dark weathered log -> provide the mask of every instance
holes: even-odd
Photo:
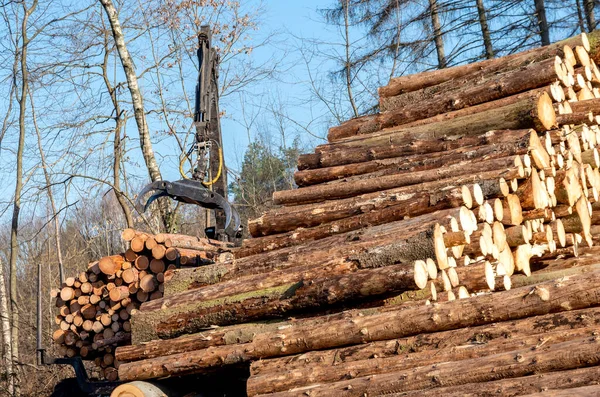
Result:
[[[517,377],[537,373],[576,369],[583,365],[592,366],[600,364],[600,338],[590,336],[560,343],[539,343],[534,350],[529,346],[525,348],[472,359],[450,362],[441,362],[432,366],[428,365],[390,373],[380,374],[375,377],[367,376],[355,379],[315,385],[311,389],[311,395],[324,397],[378,395],[396,392],[437,388],[444,386],[452,386],[477,382],[493,381],[507,377]],[[304,396],[304,390],[292,390],[288,392],[270,393],[269,396]]]
[[[300,320],[288,326],[281,325],[275,332],[257,333],[251,342],[240,345],[222,346],[211,349],[193,351],[120,365],[119,374],[121,379],[144,379],[204,371],[208,368],[247,361],[254,359],[296,354],[309,351],[390,339],[422,333],[434,332],[511,320],[554,312],[582,309],[600,304],[600,273],[590,273],[583,275],[575,275],[556,282],[538,284],[534,289],[526,287],[503,292],[445,303],[369,315],[351,316],[343,319],[327,321],[327,317]],[[580,344],[588,352],[595,350]]]
[[[484,343],[472,341],[468,341],[464,344],[412,353],[399,351],[396,355],[372,358],[358,361],[328,362],[312,362],[303,366],[296,365],[294,369],[285,364],[290,358],[275,359],[280,366],[277,370],[271,364],[268,370],[262,366],[262,361],[258,361],[252,364],[250,377],[247,384],[247,391],[249,396],[283,391],[313,384],[332,382],[339,382],[345,380],[379,374],[385,374],[414,368],[418,371],[420,367],[442,363],[473,359],[516,350],[529,348],[549,342],[558,343],[592,336],[596,331],[596,326],[572,330],[568,329],[531,335],[513,335],[509,338],[488,340]]]
[[[553,45],[542,47],[504,57],[463,65],[433,71],[393,78],[390,81],[387,86],[381,87],[378,91],[381,98],[391,97],[399,95],[406,92],[410,92],[448,82],[467,76],[473,75],[477,76],[481,75],[496,74],[503,70],[516,68],[520,65],[526,64],[557,56],[563,57],[564,46],[575,47],[580,44],[590,51],[594,52],[597,51],[595,46],[590,46],[589,38],[584,34],[552,44]],[[594,42],[595,32],[589,36]]]
[[[367,134],[445,113],[491,101],[549,84],[556,79],[555,60],[549,59],[539,63],[531,64],[512,73],[492,77],[486,85],[474,80],[447,95],[439,95],[413,104],[409,107],[350,120],[337,127],[330,128],[328,138],[331,143],[349,137]],[[407,138],[417,139],[456,135],[468,134],[468,125],[475,127],[470,135],[482,133],[486,130],[532,128],[539,132],[551,129],[555,124],[555,112],[549,94],[543,93],[539,99],[528,99],[486,112],[465,116],[444,122],[424,125],[407,129],[404,133]],[[436,133],[435,127],[438,123],[442,129]],[[484,115],[490,114],[490,119],[486,121]]]

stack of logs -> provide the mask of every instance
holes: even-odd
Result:
[[[301,156],[295,176],[299,189],[274,193],[274,201],[281,206],[248,223],[253,238],[234,251],[235,258],[192,269],[175,269],[165,272],[164,297],[145,303],[131,314],[132,345],[116,348],[120,379],[139,380],[213,371],[218,368],[252,364],[247,390],[250,396],[328,396],[527,395],[547,389],[571,389],[552,395],[598,394],[600,347],[597,331],[600,318],[600,250],[592,245],[600,235],[599,169],[600,117],[600,33],[596,32],[537,49],[479,63],[394,79],[380,90],[382,113],[350,120],[329,132],[329,143],[316,148],[315,153]]]
[[[196,266],[213,262],[216,257],[228,251],[227,246],[219,242],[182,235],[166,234],[153,235],[126,228],[122,233],[122,239],[129,244],[129,249],[123,254],[108,256],[88,265],[87,270],[80,273],[75,277],[68,277],[60,289],[52,291],[59,313],[54,320],[59,327],[53,334],[59,355],[69,357],[80,356],[86,360],[93,360],[99,373],[108,380],[116,380],[118,376],[117,369],[119,365],[114,356],[114,347],[129,344],[131,340],[131,329],[130,316],[142,303],[162,298],[164,289],[164,273],[169,270],[187,266]]]

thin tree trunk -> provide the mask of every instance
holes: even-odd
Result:
[[[33,123],[36,132],[38,148],[39,152],[46,184],[46,188],[54,220],[55,242],[56,246],[59,275],[59,278],[61,285],[64,281],[64,273],[62,253],[60,222],[55,202],[52,191],[51,180],[48,170],[48,166],[42,145],[41,136],[37,122],[34,103],[33,93],[29,90]]]
[[[346,0],[344,7],[344,15],[345,37],[345,55],[346,83],[348,95],[349,100],[352,107],[354,117],[358,117],[359,115],[357,107],[354,98],[352,88],[351,68],[350,55],[350,49],[349,26],[349,0]]]
[[[159,168],[153,150],[144,108],[143,98],[138,85],[137,77],[133,61],[127,49],[123,32],[118,17],[118,13],[112,1],[113,0],[99,0],[105,11],[111,26],[112,33],[128,84],[129,89],[133,105],[135,118],[138,129],[140,141],[140,146],[151,181],[163,180]],[[159,206],[163,223],[166,230],[170,233],[172,226],[171,217],[171,213],[168,202],[161,200]]]
[[[4,274],[4,266],[0,259],[0,319],[2,331],[2,346],[4,366],[4,371],[7,381],[7,387],[8,395],[12,396],[14,392],[13,361],[12,363],[12,348],[11,333],[10,316],[8,308],[8,304],[7,293]]]
[[[486,59],[491,59],[495,57],[494,52],[487,20],[486,12],[485,7],[482,0],[476,0],[477,7],[480,26],[484,44],[486,56]]]
[[[117,98],[116,91],[110,82],[107,69],[108,65],[108,60],[110,53],[108,46],[108,37],[105,36],[105,50],[102,67],[102,71],[103,81],[112,101],[115,114],[115,124],[113,148],[114,161],[113,162],[113,190],[123,212],[128,228],[133,228],[134,224],[131,211],[120,188],[120,170],[123,150],[122,149],[121,133],[124,122],[124,113],[121,108]]]
[[[581,33],[587,32],[586,31],[585,23],[584,19],[584,15],[581,4],[581,0],[576,0],[576,4],[578,20],[578,25]]]
[[[594,0],[584,0],[584,6],[585,14],[588,30],[588,32],[593,32],[596,28],[596,23],[594,13]]]
[[[21,197],[23,186],[23,156],[25,143],[26,125],[26,107],[29,79],[27,67],[27,53],[29,41],[27,33],[27,24],[29,17],[34,11],[39,1],[34,0],[29,9],[24,1],[22,5],[24,13],[21,28],[21,55],[20,59],[21,77],[21,91],[18,99],[19,105],[19,135],[16,162],[16,179],[11,228],[10,273],[11,328],[12,356],[14,366],[19,360],[19,351],[18,347],[19,335],[19,310],[17,301],[18,297],[17,276],[17,261],[19,254],[18,234],[19,222],[19,217],[21,206]],[[14,376],[14,395],[19,396],[19,384],[17,376]]]
[[[443,69],[447,67],[447,63],[446,59],[442,34],[441,27],[438,14],[438,5],[437,0],[429,0],[430,8],[430,14],[434,35],[434,41],[436,48],[438,60],[438,68]]]
[[[550,44],[549,26],[548,25],[545,8],[544,0],[535,0],[536,17],[537,16],[539,31],[541,40],[542,47]]]

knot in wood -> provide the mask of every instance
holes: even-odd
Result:
[[[522,354],[517,354],[515,358],[516,361],[520,363],[524,362],[525,360],[525,359]]]

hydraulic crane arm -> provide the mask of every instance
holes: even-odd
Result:
[[[211,45],[211,33],[208,26],[203,26],[199,35],[199,47],[197,51],[199,66],[199,72],[195,95],[195,103],[194,122],[196,129],[194,144],[182,161],[184,162],[195,154],[191,178],[187,177],[180,167],[181,172],[184,179],[174,182],[158,181],[148,185],[140,192],[136,201],[136,207],[142,212],[146,210],[152,201],[165,196],[181,202],[198,205],[202,207],[215,210],[216,230],[217,237],[226,237],[233,238],[238,237],[240,230],[240,221],[238,213],[227,200],[227,180],[222,151],[222,142],[219,113],[218,78],[218,55],[216,51]],[[150,192],[154,193],[144,202],[144,196]]]

